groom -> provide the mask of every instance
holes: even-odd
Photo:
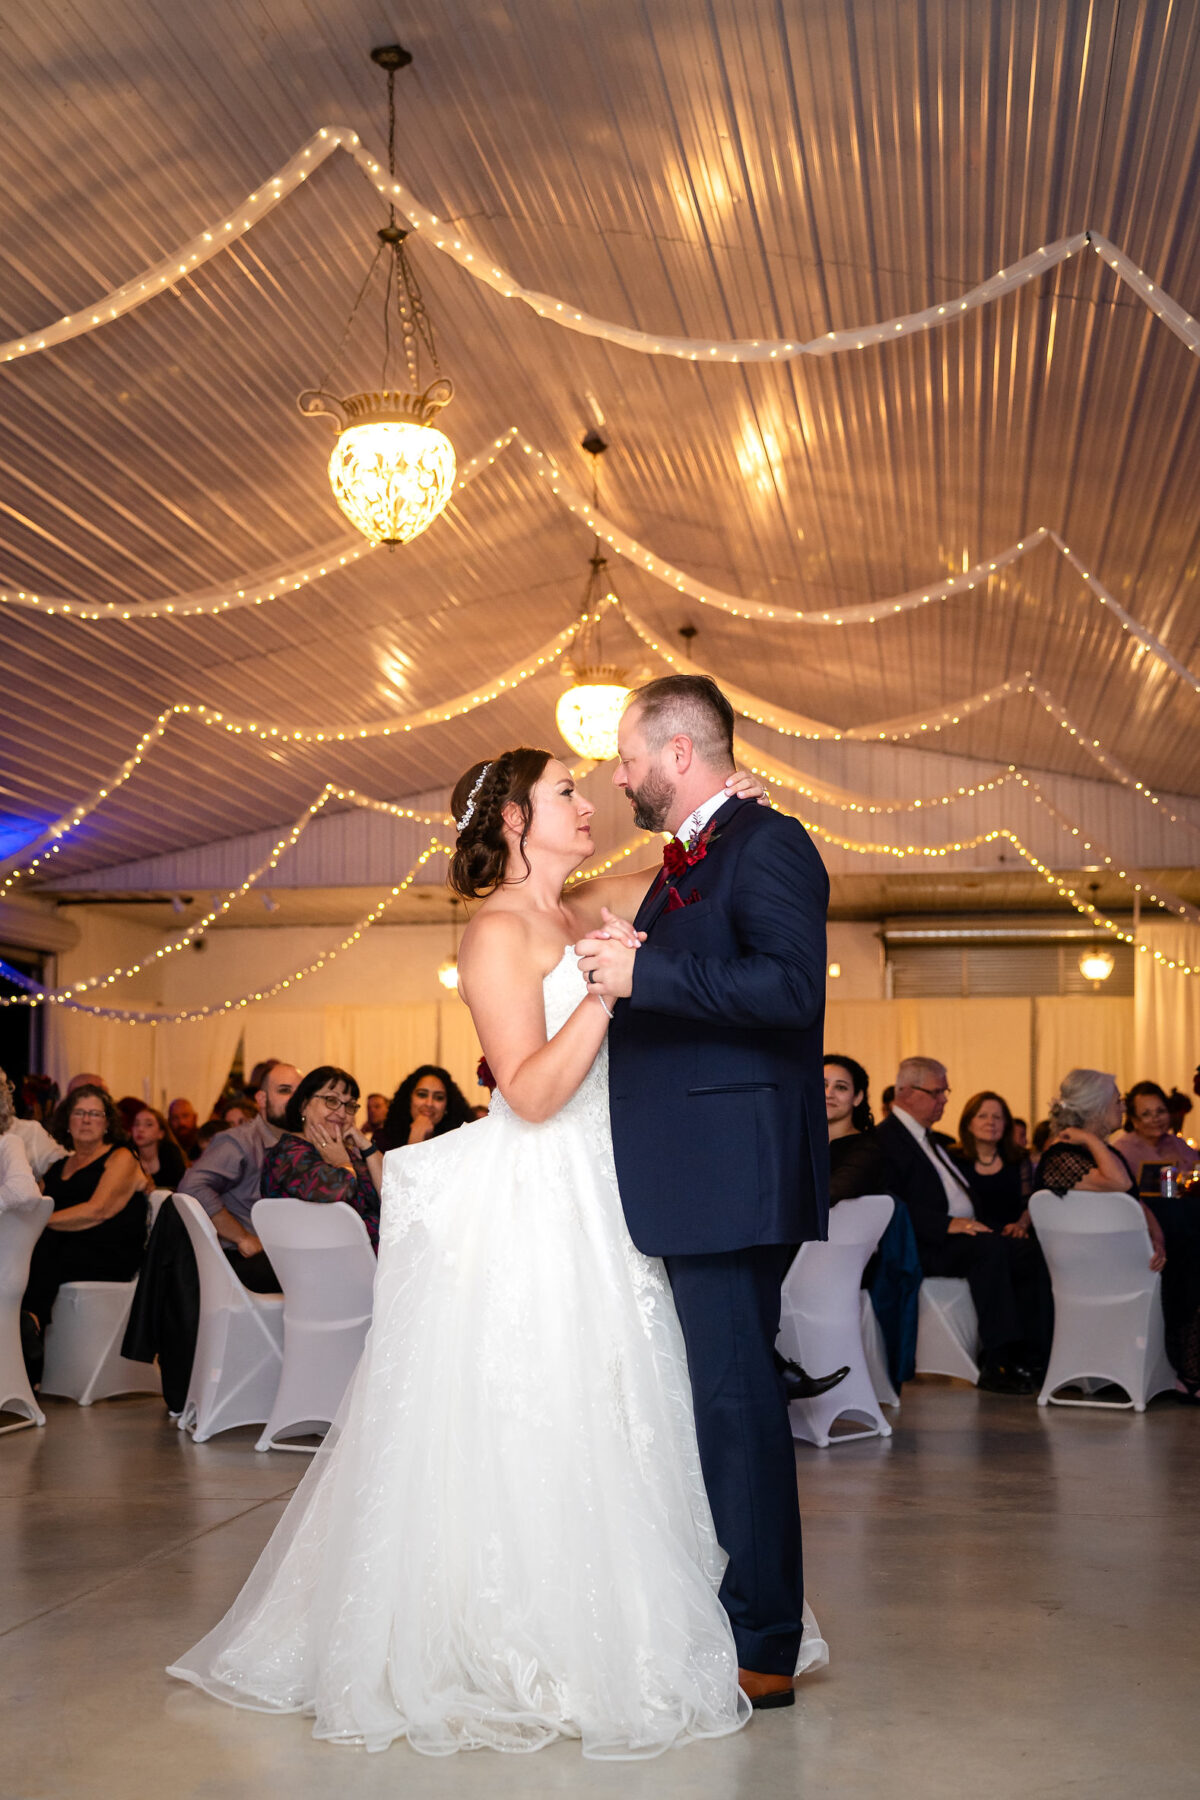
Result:
[[[635,951],[616,934],[580,943],[581,969],[615,1014],[609,1037],[612,1128],[620,1190],[631,1238],[642,1252],[664,1258],[685,1340],[702,1466],[719,1542],[729,1557],[721,1592],[737,1644],[741,1684],[756,1707],[791,1705],[802,1627],[803,1587],[795,1460],[782,1379],[773,1356],[783,1277],[799,1243],[827,1235],[828,1145],[822,1082],[827,873],[804,828],[792,818],[726,795],[724,781],[734,770],[732,708],[708,677],[670,676],[635,690],[622,718],[614,784],[626,792],[642,829],[673,832],[661,872],[633,921],[647,940]]]

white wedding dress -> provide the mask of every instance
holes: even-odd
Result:
[[[341,1414],[230,1613],[169,1672],[239,1707],[314,1716],[314,1736],[381,1750],[399,1736],[429,1755],[476,1747],[532,1752],[559,1737],[579,1737],[586,1757],[647,1758],[683,1741],[735,1732],[750,1714],[737,1685],[734,1639],[716,1594],[723,1569],[699,1466],[683,1342],[662,1265],[636,1252],[623,1219],[611,1149],[605,1046],[576,1094],[553,1119],[535,1126],[517,1118],[497,1092],[487,1120],[387,1155],[373,1326]],[[586,991],[570,947],[544,984],[548,1036],[560,1028]],[[820,1665],[826,1653],[808,1609],[802,1666]]]

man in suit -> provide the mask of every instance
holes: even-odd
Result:
[[[1052,1327],[1052,1301],[1048,1273],[1036,1240],[1001,1236],[977,1220],[966,1176],[945,1151],[945,1135],[932,1130],[943,1112],[950,1092],[945,1066],[933,1059],[913,1056],[899,1064],[892,1110],[875,1130],[875,1142],[889,1164],[889,1192],[907,1206],[915,1231],[923,1274],[967,1279],[979,1320],[981,1351],[980,1386],[997,1392],[1036,1393],[1048,1357]]]
[[[803,1586],[795,1459],[783,1381],[774,1359],[782,1279],[799,1243],[827,1236],[828,1156],[822,1066],[828,876],[807,834],[795,819],[726,795],[724,781],[733,771],[733,709],[709,678],[672,676],[635,691],[621,721],[615,785],[626,792],[643,829],[674,832],[659,876],[633,922],[646,941],[631,950],[629,930],[581,943],[581,967],[615,1014],[609,1038],[612,1127],[620,1191],[631,1236],[639,1250],[664,1259],[686,1343],[703,1471],[720,1543],[729,1559],[721,1591],[737,1644],[741,1684],[756,1706],[791,1705],[802,1630]]]

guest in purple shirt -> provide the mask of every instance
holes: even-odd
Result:
[[[378,1250],[382,1158],[355,1127],[360,1092],[358,1084],[347,1071],[332,1065],[321,1065],[304,1076],[287,1104],[283,1131],[277,1143],[267,1150],[262,1164],[262,1195],[292,1197],[316,1204],[346,1203],[362,1217],[373,1247]]]
[[[1170,1164],[1182,1172],[1195,1168],[1200,1162],[1200,1156],[1183,1138],[1171,1133],[1167,1095],[1158,1084],[1149,1080],[1136,1083],[1125,1097],[1124,1131],[1113,1140],[1113,1146],[1129,1166],[1140,1189],[1143,1165],[1147,1163]]]

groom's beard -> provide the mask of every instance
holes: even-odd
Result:
[[[660,833],[664,828],[675,797],[675,789],[660,772],[651,772],[639,788],[627,790],[634,806],[634,822],[639,829]]]

